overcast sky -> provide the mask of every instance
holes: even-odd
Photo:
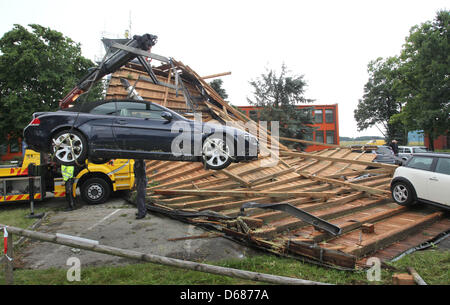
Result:
[[[152,52],[182,61],[203,76],[222,72],[231,71],[233,75],[222,77],[230,102],[235,105],[247,105],[246,97],[252,97],[252,89],[248,82],[265,72],[265,68],[279,70],[283,61],[294,74],[303,75],[308,84],[306,97],[317,100],[314,104],[339,104],[340,136],[382,135],[375,127],[358,133],[353,112],[363,93],[363,88],[368,79],[367,68],[368,62],[379,57],[398,55],[411,27],[434,18],[438,9],[449,9],[448,1],[435,0],[345,1],[254,1],[250,0],[170,1],[135,0],[131,1],[84,1],[0,0],[0,36],[12,29],[13,24],[26,25],[36,23],[61,32],[81,44],[83,55],[93,60],[101,55],[101,37],[122,38],[128,26],[131,14],[131,35],[149,33],[159,36],[158,41]]]

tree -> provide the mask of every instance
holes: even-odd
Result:
[[[389,142],[393,139],[397,139],[406,144],[407,137],[404,126],[399,122],[390,122],[391,117],[396,114],[401,113],[402,105],[399,92],[397,88],[397,83],[396,70],[398,69],[399,61],[397,57],[391,57],[386,59],[381,58],[371,61],[368,65],[369,80],[365,85],[363,98],[359,100],[357,108],[354,111],[354,117],[357,123],[358,131],[364,130],[372,126],[379,124],[383,127],[385,139]]]
[[[227,94],[225,89],[223,87],[222,89],[223,82],[224,81],[220,79],[216,79],[212,81],[209,84],[219,95],[224,100],[228,98],[228,94]]]
[[[449,62],[450,46],[449,42],[450,36],[450,11],[439,11],[433,22],[428,21],[412,28],[400,55],[400,66],[398,70],[399,86],[403,107],[402,112],[393,116],[390,122],[402,122],[410,130],[422,129],[428,136],[431,148],[434,149],[433,140],[450,129],[449,115],[450,111],[450,84],[449,73],[450,69]]]
[[[39,25],[33,24],[29,25],[31,32],[21,25],[16,25],[0,39],[0,143],[4,142],[8,136],[14,138],[21,137],[23,129],[31,120],[32,113],[36,112],[57,110],[59,101],[74,87],[80,78],[86,74],[88,68],[94,66],[92,62],[81,55],[80,44],[76,43],[61,33]],[[93,96],[97,96],[101,88],[98,88]]]
[[[249,81],[254,90],[253,94],[254,100],[247,98],[248,103],[262,108],[259,112],[259,121],[279,121],[279,135],[282,137],[288,137],[292,138],[303,139],[307,133],[312,132],[313,128],[305,124],[312,124],[312,118],[311,111],[303,111],[296,108],[299,103],[308,103],[314,101],[304,97],[304,92],[307,85],[303,75],[290,75],[287,68],[283,63],[279,76],[275,71],[266,69],[267,73],[254,80]],[[306,145],[295,145],[299,148],[303,148]]]

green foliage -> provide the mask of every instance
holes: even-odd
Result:
[[[449,116],[450,110],[450,85],[449,74],[450,68],[449,64],[450,48],[449,40],[450,36],[450,11],[440,11],[432,22],[428,21],[412,28],[400,55],[401,64],[398,71],[399,87],[404,105],[401,114],[393,116],[391,122],[401,122],[407,126],[409,130],[422,129],[429,135],[430,139],[434,139],[450,128]]]
[[[374,125],[381,124],[385,131],[385,136],[388,141],[395,139],[399,140],[402,144],[407,142],[406,133],[403,125],[399,122],[390,122],[390,118],[394,115],[400,113],[402,107],[399,91],[397,87],[396,70],[398,69],[399,61],[397,57],[391,57],[386,59],[380,58],[370,62],[368,66],[369,79],[364,88],[364,92],[363,99],[359,100],[358,105],[354,112],[354,116],[357,123],[358,131],[364,130]]]
[[[225,89],[223,87],[222,89],[223,82],[224,81],[220,79],[216,79],[212,81],[209,84],[219,95],[224,100],[228,98],[228,94],[227,94]]]
[[[303,75],[290,75],[287,68],[283,63],[279,76],[275,71],[266,69],[267,73],[254,80],[250,81],[250,85],[254,88],[254,99],[247,99],[250,104],[261,108],[259,115],[259,121],[279,121],[279,135],[282,137],[287,137],[300,139],[304,139],[305,134],[312,132],[313,128],[305,124],[312,124],[312,112],[310,108],[300,110],[295,107],[300,103],[308,103],[313,101],[304,97],[304,92],[307,85]],[[303,148],[305,145],[297,144],[298,148]]]
[[[0,114],[0,143],[5,141],[8,134],[14,138],[20,137],[25,126],[30,122],[32,113],[43,111],[54,111],[58,109],[58,103],[76,84],[80,78],[86,74],[88,68],[94,65],[91,61],[82,56],[80,45],[61,33],[39,25],[33,24],[29,26],[32,32],[20,25],[16,25],[0,39],[0,106],[2,110]],[[99,88],[96,95],[101,92]]]
[[[406,140],[406,131],[413,130],[424,130],[429,136],[431,141],[450,128],[449,118],[450,108],[449,58],[450,54],[449,34],[450,24],[449,26],[450,15],[449,11],[440,11],[433,22],[428,22],[412,27],[399,57],[392,57],[385,59],[380,58],[369,63],[369,81],[365,86],[364,96],[354,113],[355,118],[358,124],[358,130],[362,130],[379,123],[386,128],[388,141],[393,138]]]

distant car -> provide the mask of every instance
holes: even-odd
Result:
[[[400,158],[395,156],[393,151],[391,147],[382,145],[378,146],[374,145],[353,145],[352,147],[352,151],[361,153],[363,152],[363,148],[364,146],[364,151],[365,153],[369,153],[376,154],[376,156],[373,160],[372,162],[389,164],[398,165],[402,164],[402,163]]]
[[[424,153],[429,152],[427,148],[423,146],[399,146],[399,151],[398,155],[401,159],[405,161],[409,159],[414,153]]]
[[[418,201],[438,206],[450,210],[450,154],[440,153],[422,153],[418,154],[413,154],[404,166],[399,167],[395,170],[391,184],[392,197],[397,204],[404,206],[408,206],[413,204]]]
[[[24,129],[24,138],[30,148],[39,152],[52,153],[56,161],[60,164],[68,165],[81,164],[87,159],[94,163],[103,163],[115,158],[163,160],[188,161],[197,161],[204,162],[209,169],[223,169],[233,162],[257,159],[259,150],[258,140],[252,135],[239,129],[227,126],[196,122],[185,118],[179,114],[169,109],[148,101],[126,100],[106,100],[94,102],[85,102],[66,109],[53,112],[34,113],[32,122]]]

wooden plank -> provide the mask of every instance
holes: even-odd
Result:
[[[166,195],[184,195],[207,196],[221,196],[225,195],[235,197],[254,197],[265,196],[275,198],[305,197],[320,198],[330,198],[336,195],[334,192],[278,192],[252,191],[248,191],[208,190],[176,190],[156,189],[152,191],[157,194]]]
[[[222,72],[224,73],[219,73],[205,76],[201,77],[203,80],[213,78],[224,76],[231,75],[231,72]]]
[[[315,176],[307,174],[303,174],[301,173],[302,176],[309,179],[320,181],[332,184],[346,186],[359,191],[363,191],[371,194],[380,195],[385,195],[390,196],[391,192],[389,191],[382,190],[371,187],[359,185],[334,179],[327,178]]]
[[[392,230],[376,235],[376,237],[362,241],[360,245],[356,245],[346,248],[345,252],[356,256],[361,257],[369,253],[373,252],[386,246],[396,241],[400,240],[414,232],[426,226],[431,224],[441,218],[444,212],[436,212],[418,219],[410,224],[406,225],[394,230]]]
[[[292,167],[280,171],[273,174],[268,175],[264,177],[257,178],[249,181],[249,184],[253,186],[273,179],[279,176],[286,175],[284,174],[290,173],[295,171],[295,169],[296,168]]]
[[[288,240],[285,243],[286,249],[293,253],[298,254],[312,258],[316,260],[330,264],[337,265],[343,267],[354,269],[356,262],[356,257],[342,252],[324,248],[304,242]]]
[[[226,175],[230,178],[238,182],[242,185],[246,187],[249,187],[251,183],[241,178],[237,175],[232,173],[229,171],[225,169],[222,169],[220,172],[224,173]]]
[[[365,223],[368,222],[373,223],[393,216],[402,213],[408,209],[404,207],[399,207],[397,208],[391,209],[366,216],[353,221],[350,221],[345,224],[340,224],[339,226],[341,229],[343,234],[359,228]],[[317,243],[323,241],[327,239],[334,238],[334,237],[326,232],[322,233],[317,233],[311,238]]]
[[[364,161],[356,160],[352,160],[332,157],[328,157],[324,156],[298,152],[284,151],[280,151],[280,154],[283,155],[295,156],[312,159],[330,161],[334,161],[337,163],[348,163],[353,164],[364,165],[374,167],[384,168],[394,170],[399,166],[393,165],[380,163]]]

